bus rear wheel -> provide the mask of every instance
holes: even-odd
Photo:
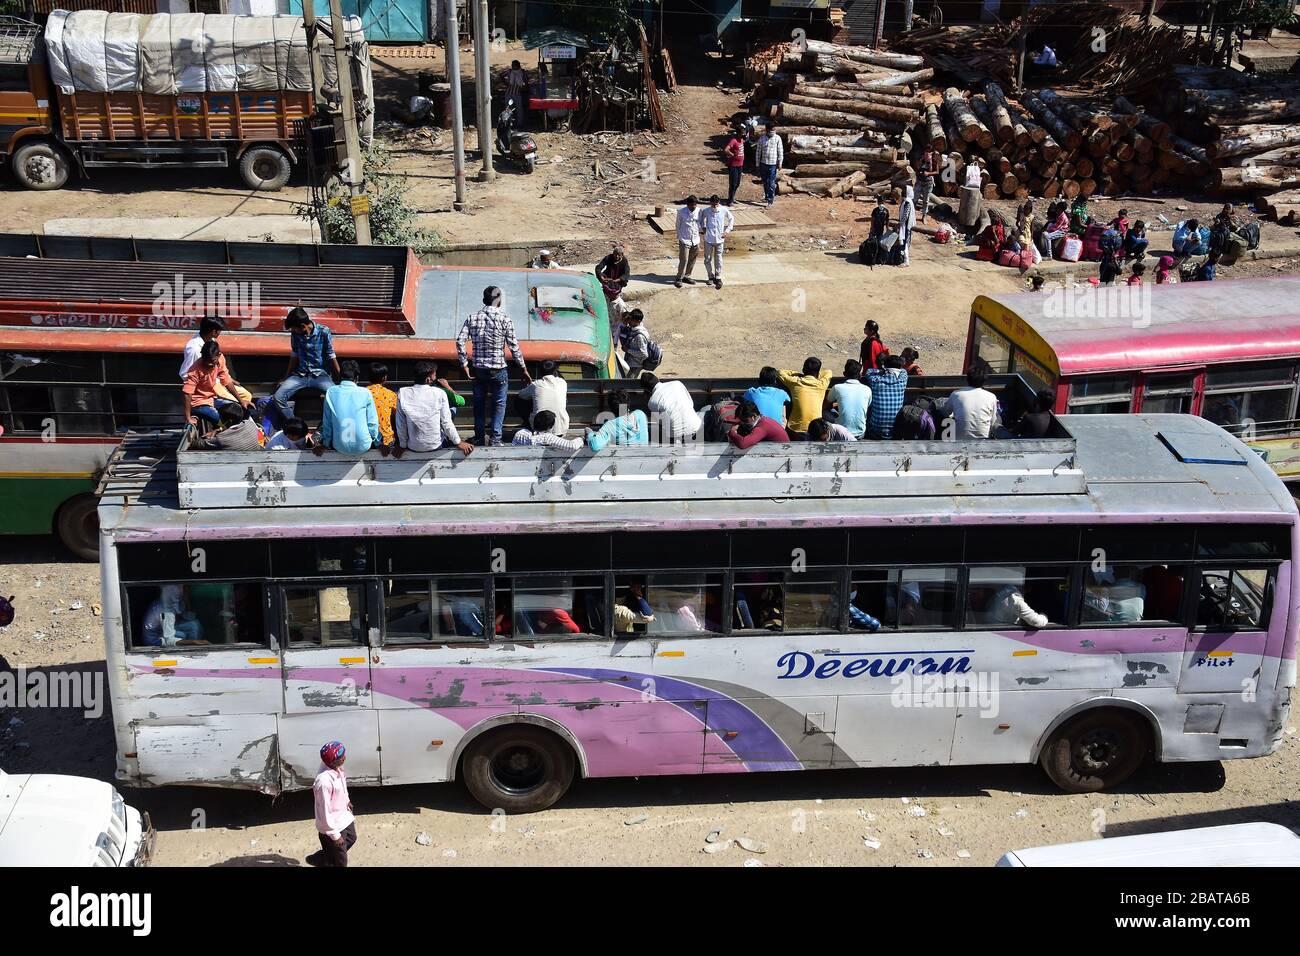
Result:
[[[463,777],[470,794],[488,809],[501,809],[508,813],[530,813],[542,811],[554,805],[567,792],[575,772],[574,754],[568,745],[551,732],[530,725],[514,725],[486,733],[471,743],[462,760]]]
[[[1051,780],[1064,791],[1072,793],[1096,792],[1118,785],[1129,777],[1140,767],[1150,750],[1148,732],[1137,716],[1121,711],[1109,710],[1083,714],[1054,731],[1040,755],[1040,764]]]
[[[90,562],[99,559],[99,530],[97,509],[98,501],[94,495],[84,494],[73,498],[63,504],[56,515],[55,528],[58,539],[77,557]]]

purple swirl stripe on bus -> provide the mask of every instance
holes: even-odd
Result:
[[[683,680],[648,674],[635,676],[651,682],[654,697],[672,703],[698,719],[697,701],[707,702],[706,725],[740,760],[747,770],[758,771],[802,769],[802,764],[784,741],[760,718],[741,702],[712,690]],[[592,668],[546,668],[550,671],[588,677],[602,682],[625,681],[629,672]],[[723,728],[736,735],[730,739],[723,737],[717,728]]]

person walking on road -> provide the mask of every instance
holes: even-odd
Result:
[[[734,204],[737,193],[742,181],[745,158],[745,134],[742,128],[738,128],[731,135],[724,149],[724,155],[726,163],[729,181],[729,192],[727,202],[729,207]]]
[[[306,858],[311,865],[325,867],[348,867],[348,852],[357,841],[354,813],[348,794],[346,775],[343,768],[346,757],[346,748],[340,741],[329,741],[320,750],[322,766],[315,779],[313,786],[316,825],[322,850]]]

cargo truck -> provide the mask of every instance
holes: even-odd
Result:
[[[244,184],[255,190],[278,190],[287,183],[304,149],[295,122],[313,117],[319,103],[338,98],[331,41],[321,32],[316,39],[317,55],[311,53],[301,18],[189,14],[138,14],[56,10],[44,26],[12,17],[0,17],[0,146],[18,183],[27,188],[45,190],[63,187],[74,169],[85,175],[95,167],[237,167]],[[359,18],[352,17],[347,26],[358,115],[366,141],[373,117],[373,95],[368,52]]]

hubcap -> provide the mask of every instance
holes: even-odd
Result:
[[[27,160],[25,167],[29,180],[36,182],[53,181],[55,173],[55,165],[49,157],[41,156],[34,156]]]
[[[1074,755],[1076,767],[1089,775],[1101,775],[1112,768],[1121,756],[1122,747],[1119,734],[1111,730],[1099,728],[1088,732],[1081,737],[1075,746]]]
[[[524,794],[536,789],[545,781],[547,768],[545,758],[539,750],[527,745],[515,745],[503,749],[494,756],[491,763],[491,774],[494,784],[504,791],[514,794]]]
[[[278,172],[278,164],[271,160],[267,159],[258,160],[254,165],[254,169],[259,179],[264,181],[274,179]]]

